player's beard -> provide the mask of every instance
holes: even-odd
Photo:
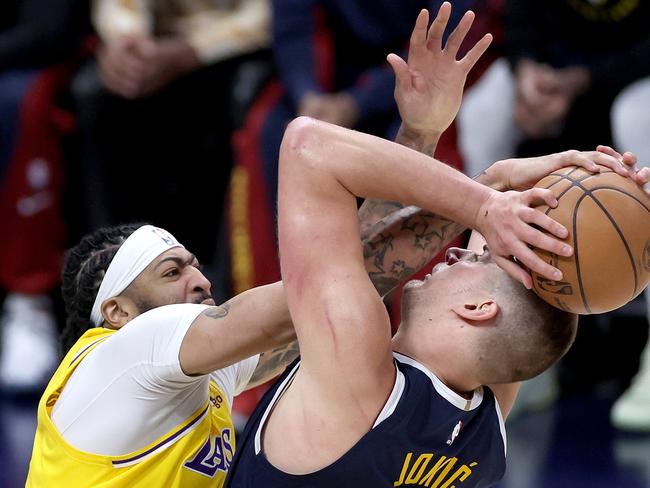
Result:
[[[139,314],[142,314],[148,311],[161,306],[177,303],[175,302],[155,303],[147,299],[133,299],[134,303],[138,310]],[[204,301],[213,297],[209,294],[203,293],[191,302],[195,304],[200,304]]]

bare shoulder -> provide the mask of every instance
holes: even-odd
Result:
[[[272,410],[264,430],[263,438],[264,450],[269,461],[278,468],[288,473],[303,474],[320,470],[336,461],[354,446],[371,429],[385,405],[395,384],[396,372],[395,367],[373,384],[366,385],[365,391],[360,391],[356,383],[336,382],[337,387],[324,389],[321,381],[314,378],[319,374],[301,365],[293,379]]]

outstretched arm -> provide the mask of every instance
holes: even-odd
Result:
[[[456,58],[460,47],[472,25],[474,18],[473,12],[466,12],[457,26],[449,37],[443,51],[442,38],[451,14],[451,5],[445,1],[428,29],[429,14],[426,10],[420,11],[410,39],[407,62],[395,54],[388,55],[388,60],[394,71],[396,80],[394,94],[402,122],[395,141],[400,144],[433,157],[440,137],[453,121],[459,110],[465,83],[468,73],[490,44],[492,39],[491,35],[484,36],[473,48],[468,55],[468,62],[458,62]],[[369,199],[364,202],[360,210],[362,238],[370,226],[389,214],[404,207],[401,203],[381,201]]]
[[[403,121],[395,142],[433,157],[438,140],[454,119],[459,108],[466,76],[473,64],[458,63],[456,59],[457,52],[473,22],[473,13],[467,12],[448,40],[446,56],[442,54],[441,40],[450,16],[451,5],[445,2],[428,31],[428,13],[425,9],[419,14],[410,40],[408,65],[393,54],[389,58],[396,71],[395,98]],[[438,216],[395,202],[369,199],[364,202],[359,211],[364,260],[369,278],[381,296],[385,295],[423,266],[464,228]],[[279,374],[299,353],[298,345],[295,341],[262,354],[249,386],[256,386]],[[478,60],[489,44],[491,37],[486,35],[478,44],[472,55]]]
[[[471,26],[475,14],[467,11],[443,48],[441,42],[450,14],[451,6],[445,2],[427,32],[428,16],[426,10],[420,13],[411,37],[407,62],[392,53],[388,58],[396,74],[395,96],[403,122],[398,134],[396,142],[433,157],[439,137],[449,126],[458,113],[467,74],[489,45],[492,36],[485,35],[468,53],[469,65],[456,60],[458,50]],[[396,202],[367,199],[360,209],[361,232],[367,269],[380,294],[384,295],[423,266],[466,228],[436,214]],[[594,151],[582,153],[573,151],[523,160],[514,159],[497,163],[474,179],[498,191],[529,189],[538,181],[552,171],[564,166],[576,165],[594,171],[594,162],[611,168],[623,175],[627,172],[616,159]],[[522,270],[520,274],[522,281],[530,280]]]
[[[490,44],[492,36],[486,35],[470,50],[470,63],[461,63],[456,59],[458,51],[473,23],[474,14],[467,11],[449,37],[443,51],[442,38],[451,14],[451,4],[444,3],[428,30],[428,12],[424,9],[418,16],[410,41],[407,62],[393,53],[387,57],[396,74],[395,95],[402,122],[395,142],[433,157],[440,137],[457,115],[461,102],[464,86],[468,73]],[[397,202],[367,199],[360,208],[361,237],[364,245],[364,256],[370,277],[380,294],[385,295],[427,263],[449,242],[463,231],[464,227],[432,213]]]

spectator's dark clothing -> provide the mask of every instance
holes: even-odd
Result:
[[[565,0],[559,1],[531,0],[510,0],[506,2],[505,19],[505,32],[508,54],[513,65],[523,57],[548,63],[556,67],[579,65],[589,67],[592,79],[592,86],[596,89],[620,89],[635,80],[650,75],[650,2],[645,0],[634,2],[622,0],[607,0],[600,5],[587,0]]]
[[[393,91],[394,87],[394,75],[384,60],[389,52],[401,53],[406,46],[416,17],[422,8],[429,8],[433,17],[442,2],[435,0],[356,0],[273,0],[273,34],[274,52],[280,78],[291,102],[295,108],[307,92],[328,92],[346,90],[352,95],[358,104],[362,121],[394,109]],[[320,20],[325,24],[333,42],[334,70],[330,86],[325,87],[318,78],[319,64],[315,43],[318,26]],[[474,0],[454,1],[453,17],[449,23],[453,26]]]
[[[0,71],[24,68],[37,68],[64,60],[76,49],[82,36],[89,31],[88,12],[87,1],[80,0],[3,0],[0,9]]]

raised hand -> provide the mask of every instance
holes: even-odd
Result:
[[[442,38],[451,13],[451,4],[444,1],[430,28],[427,30],[429,15],[427,10],[421,10],[411,36],[407,63],[396,54],[389,54],[387,59],[395,72],[396,80],[395,96],[404,127],[408,130],[430,133],[441,133],[448,128],[458,113],[462,97],[467,74],[487,49],[493,38],[488,33],[460,60],[456,59],[458,51],[474,20],[474,12],[467,11],[442,48]]]

